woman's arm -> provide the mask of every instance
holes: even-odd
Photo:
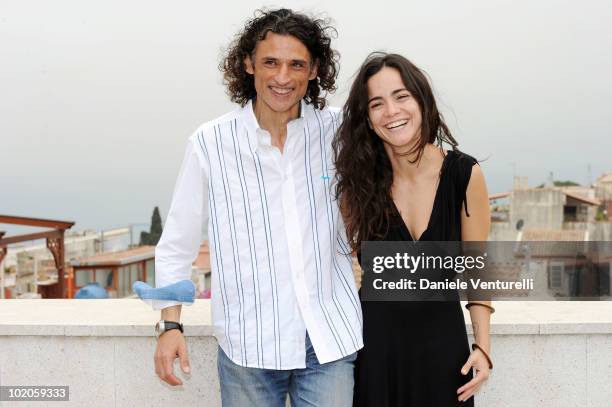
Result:
[[[490,225],[490,212],[488,194],[484,177],[479,165],[473,165],[470,179],[466,193],[466,203],[462,210],[461,224],[462,228],[462,241],[487,241]],[[472,367],[476,370],[476,377],[458,389],[459,400],[463,401],[470,398],[489,377],[489,361],[482,351],[476,347],[462,369],[462,374],[467,374]],[[491,350],[490,337],[490,301],[472,301],[472,303],[481,304],[486,306],[470,306],[469,311],[473,329],[475,344],[481,347],[488,356]],[[469,217],[466,211],[466,204],[469,209]]]
[[[487,241],[490,227],[490,209],[487,189],[483,173],[479,165],[473,165],[472,171],[466,194],[466,200],[468,207],[470,216],[467,216],[465,205],[462,211],[461,225],[462,227],[462,241]],[[472,306],[469,310],[474,333],[475,343],[484,348],[486,352],[490,352],[490,340],[489,335],[490,317],[491,311],[487,307],[479,306]],[[491,306],[491,301],[472,301],[475,303],[480,303]]]

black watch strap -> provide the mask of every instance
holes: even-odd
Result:
[[[182,333],[183,333],[183,325],[180,323],[173,321],[160,320],[157,324],[155,328],[155,334],[158,339],[163,333],[164,333],[170,330],[177,329]]]
[[[183,327],[184,326],[180,323],[172,321],[165,321],[164,326],[165,330],[163,331],[166,332],[173,329],[179,329],[182,334],[184,332]]]

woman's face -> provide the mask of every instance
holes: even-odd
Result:
[[[410,92],[406,89],[398,70],[390,67],[384,67],[377,73],[370,77],[367,83],[368,93],[368,111],[369,125],[384,142],[396,151],[408,151],[419,140],[422,120],[421,112],[417,102]]]

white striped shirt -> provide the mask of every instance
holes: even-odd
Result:
[[[281,370],[305,368],[305,339],[307,330],[320,364],[337,360],[362,348],[362,317],[344,227],[334,195],[334,172],[331,141],[338,126],[339,110],[330,108],[320,110],[302,102],[300,117],[288,123],[283,153],[271,144],[271,134],[259,127],[251,103],[199,127],[189,139],[161,239],[156,248],[156,287],[162,287],[191,277],[191,265],[198,253],[202,224],[207,225],[211,251],[212,315],[215,335],[224,352],[232,361],[241,366]],[[160,308],[175,304],[167,301]]]

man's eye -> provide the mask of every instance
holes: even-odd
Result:
[[[273,66],[275,65],[275,61],[271,60],[268,60],[264,61],[264,64],[268,66]]]
[[[304,67],[305,66],[301,63],[295,63],[293,64],[294,68],[296,68],[300,69]]]

